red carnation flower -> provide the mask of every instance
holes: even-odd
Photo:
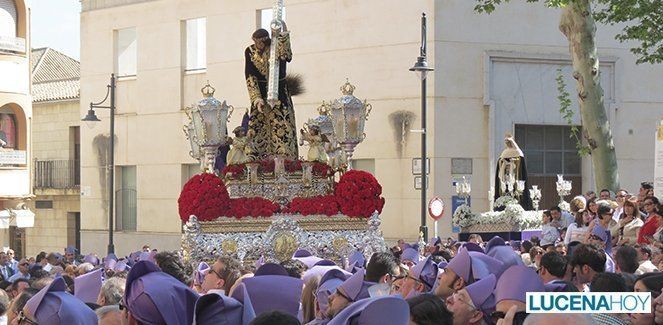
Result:
[[[181,220],[184,222],[188,221],[190,215],[196,215],[200,221],[207,221],[212,220],[222,215],[229,209],[230,199],[226,188],[221,179],[213,174],[204,173],[193,176],[184,186],[180,194],[178,201],[178,210]]]
[[[350,170],[343,175],[335,188],[335,195],[342,213],[351,217],[369,217],[375,211],[381,212],[385,202],[383,197],[381,197],[381,187],[373,175],[364,171],[354,170]]]

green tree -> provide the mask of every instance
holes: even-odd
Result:
[[[618,167],[612,135],[604,104],[604,94],[599,77],[599,60],[596,44],[596,21],[607,24],[623,23],[625,27],[615,38],[622,42],[628,41],[636,44],[630,51],[636,55],[638,64],[645,63],[655,64],[663,62],[663,1],[659,0],[543,0],[546,6],[562,9],[559,25],[560,30],[568,40],[573,69],[573,77],[577,82],[577,96],[586,137],[588,142],[594,169],[596,188],[606,188],[616,191],[619,187]],[[511,0],[476,0],[475,11],[479,13],[492,13],[497,6]],[[540,0],[524,0],[528,2],[540,2]]]

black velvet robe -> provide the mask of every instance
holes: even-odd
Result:
[[[251,157],[258,160],[269,158],[280,155],[293,160],[298,158],[297,134],[294,110],[291,97],[285,80],[287,63],[292,60],[289,34],[285,33],[278,36],[274,41],[278,42],[277,52],[276,54],[280,63],[279,76],[279,101],[273,108],[268,105],[264,106],[262,112],[257,111],[256,100],[261,98],[267,102],[267,78],[269,71],[269,47],[260,53],[253,44],[245,49],[245,76],[251,104],[251,108],[249,124],[249,130],[255,134],[252,139]]]
[[[520,197],[519,202],[520,204],[526,211],[533,210],[533,208],[529,192],[530,184],[528,183],[526,166],[524,156],[519,157],[511,158],[498,158],[498,162],[496,167],[494,189],[494,203],[499,197],[503,196],[501,192],[501,182],[499,176],[499,167],[502,160],[510,161],[512,159],[521,159],[518,165],[517,176],[518,176],[516,180],[525,180],[525,189]],[[493,210],[498,211],[504,210],[505,207],[495,207]]]

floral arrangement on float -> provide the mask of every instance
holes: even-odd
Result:
[[[231,198],[222,179],[214,174],[204,173],[193,176],[184,186],[178,200],[179,214],[182,221],[186,223],[191,215],[195,215],[199,221],[211,221],[221,217],[227,217],[239,219],[250,217],[270,217],[277,213],[298,214],[303,216],[318,215],[324,215],[329,216],[342,214],[349,217],[358,218],[368,218],[375,212],[381,213],[386,200],[381,196],[382,188],[375,177],[368,172],[356,170],[351,170],[342,175],[339,181],[334,187],[334,193],[329,195],[308,197],[296,197],[284,206],[261,197],[245,197]],[[234,170],[236,165],[232,165],[223,170]],[[321,167],[320,171],[328,170]]]
[[[473,213],[468,205],[463,204],[456,209],[453,214],[452,219],[453,224],[460,226],[464,232],[480,231],[487,227],[497,231],[494,227],[505,226],[510,229],[500,229],[506,231],[517,230],[537,229],[541,227],[542,220],[542,211],[525,211],[515,198],[508,196],[502,196],[495,201],[495,207],[499,208],[504,207],[503,211],[491,211],[478,214]]]

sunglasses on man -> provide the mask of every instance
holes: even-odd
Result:
[[[526,312],[522,311],[520,312],[516,312],[514,316],[513,323],[514,324],[523,324],[523,323],[525,319],[528,315]],[[490,314],[491,321],[492,319],[493,324],[497,324],[497,323],[500,319],[504,319],[506,315],[506,313],[501,311],[495,311]]]

